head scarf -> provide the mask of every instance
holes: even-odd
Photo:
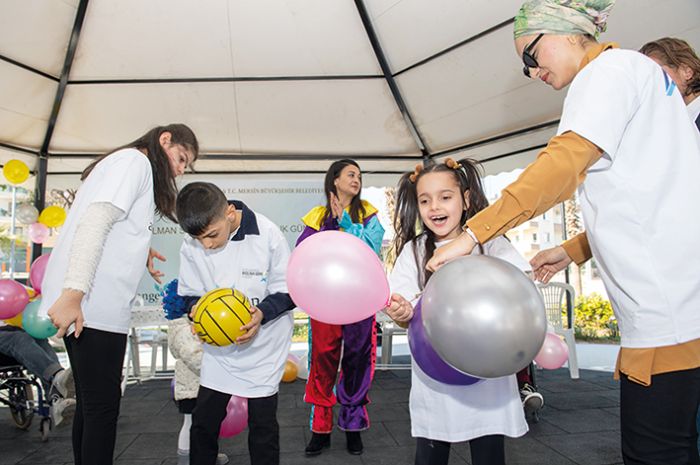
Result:
[[[616,0],[527,0],[521,7],[515,18],[514,33],[515,38],[522,36],[542,33],[563,35],[572,34],[587,34],[597,38],[601,32],[605,31],[609,13]]]

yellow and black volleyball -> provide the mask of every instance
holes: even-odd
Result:
[[[225,346],[235,343],[236,339],[245,333],[239,329],[251,320],[250,310],[251,304],[247,297],[238,290],[227,288],[221,288],[209,292],[200,298],[196,305],[193,319],[195,331],[201,340],[209,344],[217,346]]]

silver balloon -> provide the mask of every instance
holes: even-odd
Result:
[[[496,258],[485,256],[466,256],[453,261],[443,266],[431,277],[424,290],[422,302],[422,316],[427,335],[433,347],[443,360],[458,370],[470,375],[482,378],[496,378],[516,373],[528,365],[538,353],[544,341],[547,325],[543,299],[533,282],[520,270],[512,264]]]
[[[27,203],[24,203],[17,206],[16,213],[16,217],[20,223],[25,224],[31,224],[36,222],[39,214],[38,210],[32,205]]]

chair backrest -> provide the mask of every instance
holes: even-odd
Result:
[[[567,315],[574,310],[568,308],[567,295],[568,294],[572,307],[574,303],[575,291],[571,285],[565,283],[553,282],[546,284],[536,284],[544,299],[546,314],[548,322],[556,329],[566,329],[562,317],[562,310],[567,310]]]
[[[168,323],[163,310],[161,306],[136,306],[132,308],[131,317],[131,327],[136,328],[160,326],[166,326]]]

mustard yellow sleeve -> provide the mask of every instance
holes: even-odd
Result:
[[[586,232],[585,231],[564,242],[562,245],[568,256],[578,265],[580,265],[592,257],[590,246],[587,237]]]
[[[601,157],[602,151],[593,143],[573,132],[569,131],[550,140],[548,144],[540,153],[535,161],[529,165],[517,179],[502,191],[502,195],[495,203],[478,213],[467,222],[468,227],[482,244],[500,235],[530,219],[545,212],[555,205],[570,198],[585,178],[588,168]]]

